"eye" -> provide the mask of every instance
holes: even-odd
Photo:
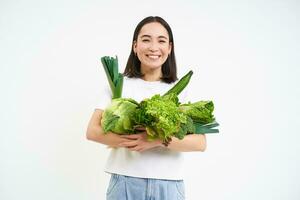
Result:
[[[160,40],[159,43],[165,43],[167,41],[163,40]]]
[[[143,39],[142,42],[149,42],[151,40],[147,39]]]

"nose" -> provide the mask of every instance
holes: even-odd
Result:
[[[153,42],[153,40],[150,44],[149,49],[150,51],[154,51],[153,52],[158,50],[158,46],[157,42]]]

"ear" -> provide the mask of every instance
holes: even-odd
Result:
[[[169,44],[169,49],[168,54],[170,54],[172,50],[173,45],[171,41]]]
[[[133,41],[132,47],[135,54],[136,54],[136,52],[137,42],[135,41]]]

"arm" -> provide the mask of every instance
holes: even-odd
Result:
[[[191,135],[187,135],[181,140],[180,140],[174,137],[172,137],[172,141],[170,143],[166,148],[176,151],[187,152],[196,151],[200,151],[204,152],[206,148],[206,138],[205,134],[189,134]],[[130,150],[135,151],[142,151],[155,147],[165,147],[160,140],[156,140],[151,142],[147,141],[147,134],[148,133],[144,132],[140,134],[128,135],[124,135],[120,137],[125,138],[132,140],[130,141],[121,143],[120,146],[127,148]]]
[[[140,134],[128,135],[119,135],[111,132],[108,134],[104,134],[100,123],[103,110],[96,109],[93,114],[88,125],[86,135],[87,139],[93,141],[97,142],[113,147],[124,147],[129,149],[133,151],[143,151],[151,148],[158,147],[164,147],[162,141],[156,140],[151,142],[147,141],[146,132]],[[174,137],[170,143],[167,148],[171,150],[186,152],[191,151],[205,151],[206,147],[206,138],[204,133],[199,135],[195,134],[191,134],[184,137],[184,139],[180,140]]]
[[[119,144],[123,142],[127,142],[131,140],[124,138],[123,138],[119,135],[111,132],[108,134],[104,134],[100,123],[103,111],[104,110],[96,109],[95,110],[89,122],[86,133],[86,138],[89,140],[104,144],[113,147],[120,147]]]
[[[174,137],[172,137],[172,141],[170,143],[167,148],[171,149],[172,150],[186,152],[195,151],[199,151],[204,152],[206,148],[206,138],[205,134],[188,134],[190,135],[186,135],[182,140],[180,140]]]

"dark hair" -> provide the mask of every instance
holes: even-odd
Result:
[[[167,30],[169,37],[169,41],[172,45],[171,51],[167,59],[163,65],[162,66],[162,75],[163,75],[161,79],[163,82],[170,83],[175,82],[177,79],[177,69],[175,56],[174,49],[174,41],[172,31],[169,25],[165,20],[160,17],[156,16],[150,16],[145,18],[137,25],[137,26],[134,32],[132,43],[131,53],[130,53],[126,66],[124,73],[124,75],[128,76],[129,77],[135,77],[139,78],[144,76],[141,72],[140,61],[133,51],[133,43],[138,40],[137,39],[139,33],[141,29],[144,25],[149,23],[156,22],[160,23]]]

